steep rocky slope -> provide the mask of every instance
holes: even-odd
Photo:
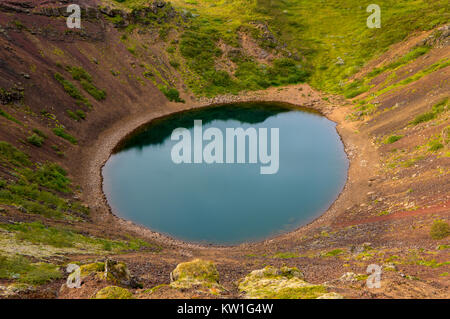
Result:
[[[203,25],[196,26],[191,6],[184,10],[159,1],[135,8],[110,1],[72,1],[83,6],[82,30],[66,29],[66,2],[16,1],[0,2],[0,294],[8,298],[57,297],[63,298],[118,297],[155,298],[203,297],[212,298],[235,297],[330,298],[335,297],[378,298],[403,297],[408,298],[449,297],[449,247],[448,234],[450,182],[449,175],[449,27],[441,25],[427,31],[418,31],[369,62],[341,86],[343,96],[321,93],[301,83],[312,70],[304,53],[283,45],[275,31],[278,26],[244,19],[235,37],[211,40]],[[336,123],[351,163],[347,185],[338,199],[322,217],[296,231],[261,242],[232,247],[206,247],[175,241],[117,218],[111,213],[102,193],[100,170],[115,145],[132,130],[152,119],[174,112],[215,103],[259,100],[277,100],[318,109]],[[82,264],[83,285],[80,290],[66,287],[66,265],[74,262]],[[382,266],[381,288],[368,288],[366,283],[370,263]],[[195,28],[200,29],[212,51],[198,60],[198,43],[193,43]],[[268,73],[255,72],[261,65],[267,65]],[[212,66],[216,73],[204,75],[203,70]]]

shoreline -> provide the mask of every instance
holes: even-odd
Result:
[[[320,94],[306,84],[302,84],[281,88],[272,88],[262,91],[250,92],[235,96],[222,96],[211,99],[203,99],[198,102],[188,102],[184,104],[167,103],[164,107],[164,111],[158,110],[149,110],[144,114],[134,114],[117,122],[112,126],[101,132],[93,145],[84,148],[82,152],[82,168],[81,185],[83,192],[86,201],[93,212],[94,223],[109,224],[119,230],[130,231],[138,234],[142,237],[154,240],[159,243],[180,248],[235,250],[250,249],[271,244],[281,244],[286,240],[293,238],[310,229],[319,226],[337,216],[338,211],[351,191],[349,185],[355,176],[351,173],[356,164],[352,161],[353,149],[347,129],[348,123],[343,123],[343,107],[333,107],[320,99]],[[231,245],[206,244],[183,241],[162,233],[154,231],[147,227],[122,218],[116,215],[110,206],[103,191],[103,168],[116,147],[125,139],[155,119],[162,118],[173,114],[215,105],[245,102],[274,102],[289,103],[294,106],[308,108],[319,112],[328,119],[336,123],[336,130],[343,144],[349,163],[346,181],[341,191],[330,206],[325,210],[319,213],[309,222],[287,232],[280,233],[258,241]],[[300,92],[308,92],[308,98],[302,98]]]

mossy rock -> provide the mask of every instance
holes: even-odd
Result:
[[[105,268],[105,263],[101,262],[94,262],[96,263],[92,263],[83,265],[80,266],[80,273],[82,278],[85,277],[86,277],[92,274],[96,274],[100,272],[104,272]]]
[[[265,268],[253,271],[238,283],[239,290],[244,293],[246,298],[259,299],[314,299],[320,297],[328,292],[326,287],[322,285],[316,285],[306,282],[302,273],[296,268],[283,267],[280,269],[270,266],[265,267]]]
[[[31,285],[23,283],[14,283],[7,286],[0,286],[0,296],[6,297],[18,295],[22,293],[31,291],[35,291],[35,288]]]
[[[335,292],[329,292],[331,293],[327,293],[322,295],[317,298],[318,299],[343,299],[345,298],[341,295]]]
[[[107,259],[105,263],[105,276],[108,281],[113,282],[117,284],[120,284],[129,286],[133,286],[133,280],[129,271],[126,264],[121,262],[119,262],[109,259]]]
[[[176,268],[172,271],[171,276],[171,286],[175,288],[191,288],[200,286],[205,287],[210,289],[210,292],[218,292],[224,289],[219,285],[219,274],[214,263],[210,261],[205,261],[200,259],[196,259],[191,261],[178,264]]]
[[[95,299],[132,299],[133,295],[129,290],[116,286],[109,286],[104,288],[97,292]]]
[[[115,284],[118,284],[132,287],[133,288],[137,288],[139,285],[132,277],[130,273],[126,264],[121,262],[116,261],[108,258],[105,262],[97,262],[80,266],[81,278],[84,278],[94,273],[98,279],[105,280]]]

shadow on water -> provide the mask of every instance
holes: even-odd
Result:
[[[319,112],[311,109],[303,108],[286,103],[272,102],[253,102],[249,103],[241,103],[218,105],[214,105],[209,107],[181,112],[156,119],[136,130],[114,148],[114,153],[133,148],[140,149],[150,145],[157,145],[163,143],[165,139],[171,135],[174,129],[181,127],[189,129],[193,127],[195,120],[202,120],[203,125],[215,120],[236,120],[242,123],[254,124],[263,122],[267,119],[277,114],[294,110],[298,110],[319,115]]]

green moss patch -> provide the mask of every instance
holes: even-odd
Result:
[[[219,274],[214,263],[210,261],[205,261],[200,259],[196,259],[191,261],[178,264],[176,268],[172,271],[171,276],[171,286],[175,288],[185,288],[204,287],[209,288],[214,291],[221,290],[223,289],[219,284]]]
[[[96,296],[95,294],[95,299],[132,299],[133,295],[130,291],[124,288],[119,287],[115,286],[109,286],[104,288],[97,292]]]
[[[450,227],[448,223],[442,220],[435,220],[432,225],[430,231],[430,236],[434,239],[441,239],[445,238],[450,235]]]
[[[14,279],[20,282],[38,285],[43,284],[62,277],[62,275],[57,266],[47,263],[33,263],[25,257],[18,255],[11,257],[0,256],[0,278],[5,279]]]
[[[302,273],[296,268],[283,267],[280,269],[270,266],[268,266],[262,269],[253,271],[243,279],[239,281],[238,286],[239,290],[248,298],[267,299],[315,299],[322,296],[328,292],[326,287],[322,285],[316,285],[306,282]]]

